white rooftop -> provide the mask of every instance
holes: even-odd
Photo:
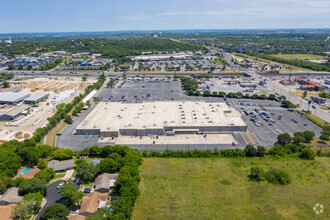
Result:
[[[217,103],[195,102],[187,101],[189,102],[148,102],[140,103],[102,102],[97,105],[93,110],[77,128],[78,129],[99,129],[102,131],[117,131],[120,129],[131,129],[162,128],[165,126],[182,127],[215,126],[246,126],[239,112],[233,108],[228,106],[224,103]]]
[[[28,94],[26,93],[5,92],[0,92],[0,102],[18,102],[31,95]]]

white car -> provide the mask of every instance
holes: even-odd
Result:
[[[276,132],[281,133],[281,131],[280,130],[276,130]]]

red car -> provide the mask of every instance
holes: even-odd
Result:
[[[234,146],[238,145],[234,142],[232,142],[232,145]]]
[[[274,125],[270,123],[267,125],[272,126]]]

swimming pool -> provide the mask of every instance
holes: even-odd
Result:
[[[26,173],[31,170],[31,168],[27,168],[23,170],[19,173],[22,175]]]

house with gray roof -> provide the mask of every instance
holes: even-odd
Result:
[[[15,203],[15,204],[21,201],[24,197],[19,195],[18,193],[19,189],[18,187],[11,187],[2,195],[0,195],[0,205],[7,205]]]
[[[56,172],[59,171],[69,170],[74,169],[74,160],[72,159],[68,159],[70,160],[61,160],[63,161],[56,160],[52,160],[48,162],[48,168],[53,168]]]
[[[108,192],[111,190],[109,189],[115,186],[115,182],[118,178],[118,174],[114,174],[104,173],[100,175],[95,179],[94,185],[95,191],[103,193]]]

